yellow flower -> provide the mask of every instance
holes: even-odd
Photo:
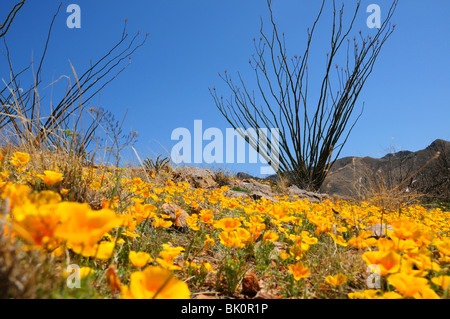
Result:
[[[241,222],[239,219],[233,218],[223,218],[215,223],[213,227],[221,229],[227,232],[231,232],[235,230],[239,227],[241,226]]]
[[[444,290],[450,288],[450,276],[438,276],[440,277],[435,277],[430,280],[435,284],[439,286]]]
[[[125,232],[121,233],[123,235],[127,237],[134,238],[139,238],[140,236],[140,235],[133,233],[135,232],[131,232],[127,230]]]
[[[201,210],[200,215],[200,221],[202,221],[204,223],[209,224],[213,222],[213,212],[210,210]]]
[[[419,289],[418,293],[417,293],[412,296],[416,299],[441,299],[433,289],[432,290],[429,286],[425,286],[420,289]]]
[[[33,248],[44,247],[50,250],[57,247],[59,244],[55,234],[60,223],[61,219],[61,215],[55,212],[55,208],[54,205],[47,205],[37,206],[27,202],[26,204],[15,207],[13,211],[14,218],[13,223],[13,229],[14,233],[23,239]]]
[[[439,241],[435,243],[436,247],[438,248],[440,252],[448,256],[450,256],[450,238],[446,238],[445,240],[439,240]]]
[[[1,188],[7,183],[5,182],[4,182],[9,176],[10,175],[8,171],[6,170],[4,170],[0,172],[0,188]]]
[[[80,252],[84,257],[91,256],[102,260],[106,260],[110,259],[113,254],[113,252],[115,247],[115,243],[114,242],[102,241],[95,248],[96,252],[93,255],[89,254],[82,254],[82,251]]]
[[[52,255],[56,257],[59,257],[63,255],[65,252],[65,248],[62,246],[60,246],[58,247],[51,252],[51,256]]]
[[[349,299],[378,299],[377,292],[378,294],[379,290],[368,289],[361,292],[357,292],[349,293],[348,294]]]
[[[89,267],[81,267],[80,270],[80,278],[83,278],[94,274],[95,270]]]
[[[289,251],[290,255],[297,259],[297,260],[302,258],[304,253],[309,250],[310,246],[306,244],[304,244],[300,242],[301,243],[296,243],[293,245],[291,247]]]
[[[63,180],[63,175],[62,173],[46,170],[44,171],[44,175],[38,174],[37,176],[41,178],[46,185],[50,186],[55,184]]]
[[[139,224],[145,219],[149,219],[155,217],[155,212],[157,208],[157,207],[151,204],[147,204],[143,205],[137,202],[136,201],[132,214],[138,224]]]
[[[196,263],[192,261],[191,262],[187,261],[185,261],[185,266],[188,267],[192,268],[196,268],[198,269],[202,267]]]
[[[106,233],[122,224],[122,219],[117,216],[114,211],[108,209],[104,209],[97,211],[92,211],[87,204],[68,202],[58,203],[57,212],[59,215],[64,216],[62,222],[55,231],[55,236],[62,240],[67,242],[68,247],[86,257],[89,254],[95,253],[97,243],[103,236]]]
[[[290,257],[291,257],[291,255],[285,251],[281,250],[280,249],[279,254],[282,260],[284,260]]]
[[[172,221],[167,221],[161,218],[155,217],[154,216],[154,221],[152,223],[153,226],[156,227],[160,227],[167,228],[172,226]]]
[[[380,298],[381,299],[401,299],[405,298],[401,295],[395,292],[387,292],[383,294]]]
[[[211,264],[207,262],[204,262],[202,265],[205,269],[214,273],[218,273],[213,269]]]
[[[30,160],[30,156],[28,153],[16,152],[14,154],[13,152],[13,157],[11,157],[11,164],[16,167],[21,167],[26,165]]]
[[[252,235],[254,239],[258,238],[260,235],[262,230],[263,231],[266,227],[266,225],[262,223],[252,223],[248,228],[248,230]]]
[[[184,248],[182,247],[171,247],[171,246],[167,244],[163,244],[163,249],[160,253],[159,255],[165,260],[168,261],[172,261],[181,254],[184,250]]]
[[[395,292],[387,292],[382,295],[377,294],[381,291],[379,290],[368,289],[361,292],[348,293],[349,300],[350,299],[400,299],[404,298],[403,296]]]
[[[208,235],[206,235],[206,240],[204,241],[205,249],[208,249],[215,245],[215,240]]]
[[[150,254],[144,252],[140,252],[130,251],[129,255],[129,259],[134,266],[141,268],[153,261],[153,260],[150,255]]]
[[[262,223],[264,222],[264,218],[260,215],[252,215],[248,217],[250,218],[249,219],[251,223],[252,224],[258,223]]]
[[[279,239],[279,235],[276,233],[270,230],[267,230],[263,235],[263,240],[266,241],[275,241]]]
[[[245,229],[240,227],[238,228],[237,228],[236,232],[239,239],[242,243],[245,243],[251,240],[252,239],[251,234]]]
[[[344,247],[348,246],[347,242],[345,240],[341,235],[337,235],[337,236],[332,233],[330,233],[330,235],[336,244],[337,244]]]
[[[12,209],[17,205],[21,205],[27,202],[28,202],[28,194],[32,192],[31,188],[26,185],[17,184],[13,184],[8,182],[2,189],[1,196],[2,199],[8,198],[9,200],[10,208]]]
[[[367,239],[363,242],[368,246],[377,246],[377,239],[372,237]]]
[[[392,225],[394,229],[393,233],[396,238],[401,239],[412,239],[412,240],[421,238],[422,232],[420,225],[414,222],[406,220],[400,220],[395,222]]]
[[[316,237],[312,236],[309,232],[306,231],[302,231],[301,234],[301,241],[306,244],[310,245],[317,244],[318,240]]]
[[[156,262],[164,268],[170,270],[180,270],[183,269],[179,266],[175,265],[173,260],[166,260],[158,257],[157,259],[156,257]]]
[[[366,248],[369,246],[365,239],[361,237],[357,236],[359,237],[353,237],[348,240],[348,245],[353,246],[359,248]]]
[[[115,247],[115,243],[107,241],[101,241],[100,243],[88,246],[78,245],[68,245],[74,252],[81,255],[85,257],[91,257],[103,260],[107,260],[111,258],[113,254]]]
[[[412,275],[420,277],[423,277],[427,275],[429,273],[424,270],[425,269],[419,269],[419,271],[411,259],[407,258],[403,258],[401,261],[401,266],[399,270],[399,272],[401,272],[408,275]]]
[[[303,265],[303,263],[299,262],[295,264],[291,264],[289,267],[289,271],[293,274],[295,280],[297,281],[303,278],[306,278],[310,276],[310,272],[309,268]]]
[[[406,255],[405,254],[406,259],[412,261],[410,262],[414,263],[417,268],[421,270],[429,270],[440,271],[440,266],[436,263],[431,260],[431,255],[427,248],[423,246],[420,250],[415,253],[410,253]]]
[[[375,251],[371,252],[365,252],[362,256],[362,258],[373,271],[379,272],[379,275],[384,275],[390,273],[396,272],[399,270],[401,257],[400,255],[393,251],[384,252],[382,251]]]
[[[325,278],[325,281],[334,286],[339,286],[345,284],[347,280],[347,276],[344,275],[340,273],[334,276],[330,276],[330,275]]]
[[[190,292],[187,284],[179,279],[175,278],[173,274],[169,271],[160,267],[150,266],[142,271],[132,273],[130,277],[130,287],[122,286],[122,291],[121,298],[126,299],[190,299]]]
[[[196,231],[200,229],[200,227],[198,225],[198,216],[197,214],[193,214],[190,216],[186,217],[186,223],[188,224],[189,228]]]
[[[339,225],[340,226],[336,228],[336,231],[341,232],[347,232],[348,230],[345,226]]]
[[[377,246],[379,251],[385,251],[394,250],[396,245],[395,244],[392,240],[385,238],[379,238],[377,241]]]
[[[244,246],[241,242],[238,236],[236,231],[229,232],[225,231],[222,231],[219,235],[220,242],[225,246],[230,247],[242,247]]]
[[[392,285],[402,294],[406,296],[411,297],[420,291],[428,285],[428,279],[413,276],[402,273],[398,273],[389,276],[387,280]]]
[[[419,246],[415,240],[408,239],[402,240],[396,239],[394,238],[395,243],[396,241],[397,246],[397,250],[401,252],[412,252],[417,251],[417,250]]]

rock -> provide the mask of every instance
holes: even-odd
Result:
[[[245,192],[232,190],[231,189],[225,192],[224,191],[224,196],[228,198],[238,198],[240,197],[245,198],[249,198],[249,194]]]
[[[253,273],[249,273],[244,276],[242,283],[242,293],[247,296],[252,297],[254,297],[258,292],[261,289],[259,285],[257,276]]]
[[[233,182],[230,186],[231,190],[235,190],[240,189],[244,191],[243,194],[247,193],[247,196],[252,198],[256,200],[262,198],[271,199],[269,200],[274,200],[274,194],[270,185],[265,184],[252,180],[243,180],[241,181],[237,181]]]
[[[191,186],[195,188],[210,189],[219,187],[219,186],[215,179],[215,174],[208,169],[204,169],[196,167],[190,167],[182,170],[180,176],[181,180],[188,182]]]
[[[236,174],[236,178],[241,180],[246,179],[251,180],[249,179],[254,179],[254,177],[246,173],[240,172]]]
[[[188,227],[188,225],[186,221],[186,219],[189,215],[188,213],[176,204],[172,203],[165,203],[160,207],[163,211],[163,213],[169,216],[174,225],[180,227],[184,228]]]
[[[270,185],[255,181],[256,180],[238,180],[231,183],[230,190],[225,193],[224,196],[235,198],[240,196],[244,197],[248,197],[257,200],[263,198],[274,201],[278,201],[275,198],[278,194],[275,193]],[[294,185],[288,188],[288,192],[287,194],[290,198],[290,200],[308,199],[311,202],[320,202],[325,199],[329,198],[327,194],[316,193],[300,189]]]
[[[297,195],[296,199],[307,199],[311,202],[320,202],[329,197],[327,196],[329,195],[325,194],[317,193],[304,190],[301,189],[296,186],[297,185],[293,185],[288,188],[289,195],[292,197]]]
[[[381,237],[385,237],[386,235],[386,230],[388,230],[393,231],[393,227],[390,225],[376,224],[374,224],[370,226],[365,228],[365,230],[369,230],[374,234],[370,237],[380,238]]]

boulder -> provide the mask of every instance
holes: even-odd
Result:
[[[241,180],[246,179],[250,180],[251,179],[255,179],[254,177],[246,173],[242,172],[238,172],[236,175],[236,178]]]
[[[176,204],[174,203],[164,203],[161,207],[162,210],[164,214],[168,215],[175,226],[184,228],[188,227],[188,225],[186,221],[186,219],[189,215],[188,213]]]
[[[219,186],[215,179],[215,174],[208,169],[204,169],[196,167],[190,167],[182,170],[180,177],[182,181],[188,182],[191,186],[195,188],[210,189],[219,187]]]
[[[237,199],[240,197],[244,199],[245,198],[250,198],[249,193],[241,191],[236,191],[231,189],[225,192],[224,191],[224,196],[228,198],[232,198]]]
[[[312,192],[300,189],[295,185],[293,185],[288,188],[289,196],[295,199],[307,199],[311,202],[320,202],[328,198],[327,194],[324,194]],[[293,197],[296,196],[298,197]]]
[[[241,196],[245,198],[246,197],[256,200],[263,198],[274,201],[277,201],[276,196],[281,196],[288,195],[290,200],[308,199],[311,202],[320,202],[328,198],[327,194],[316,193],[304,190],[301,189],[294,185],[289,187],[287,194],[279,194],[275,193],[270,185],[266,184],[253,180],[248,180],[247,179],[234,181],[230,186],[230,190],[225,193],[225,196],[235,198]]]
[[[381,237],[385,237],[387,234],[387,230],[393,231],[393,227],[390,225],[386,225],[378,223],[379,224],[374,224],[370,226],[365,228],[365,230],[368,230],[372,232],[374,234],[370,237],[380,238]]]
[[[241,193],[247,193],[250,197],[254,199],[258,199],[262,197],[268,199],[274,200],[275,195],[270,185],[265,184],[258,182],[254,180],[244,180],[240,181],[236,181],[231,185],[231,189],[235,190],[240,189],[245,191]]]

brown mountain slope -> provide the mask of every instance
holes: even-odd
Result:
[[[333,166],[322,188],[322,192],[343,196],[356,197],[362,197],[373,194],[381,188],[388,189],[392,189],[397,187],[404,190],[408,189],[441,198],[449,198],[450,180],[450,142],[448,141],[437,139],[426,148],[415,152],[403,151],[387,155],[382,158],[378,159],[367,157],[360,158],[356,157],[348,157],[337,160]]]

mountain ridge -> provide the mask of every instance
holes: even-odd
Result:
[[[410,190],[414,189],[423,194],[430,194],[438,196],[449,196],[450,180],[450,142],[442,139],[436,139],[424,149],[416,151],[403,150],[395,153],[389,153],[380,158],[349,156],[336,160],[322,186],[319,191],[331,195],[337,195],[343,197],[360,198],[369,195],[375,188],[383,187],[390,189],[400,186]],[[249,174],[239,172],[236,177],[248,179],[253,177]],[[263,180],[276,181],[277,175],[270,175]]]

